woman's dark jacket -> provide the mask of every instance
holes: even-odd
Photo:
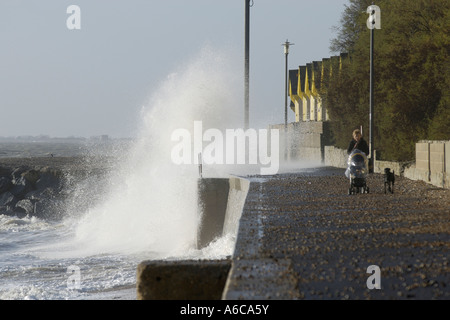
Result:
[[[348,155],[349,154],[355,149],[357,149],[365,153],[367,157],[369,154],[369,147],[366,141],[361,137],[357,145],[355,146],[356,142],[357,144],[356,140],[352,139],[347,150]]]

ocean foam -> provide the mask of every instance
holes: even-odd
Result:
[[[75,241],[89,254],[109,252],[136,252],[146,250],[162,255],[174,256],[181,255],[195,246],[197,227],[199,220],[197,206],[197,189],[198,169],[197,165],[177,165],[171,162],[171,153],[174,143],[171,139],[172,132],[179,128],[191,128],[194,121],[202,121],[205,126],[222,129],[238,127],[241,121],[237,121],[241,103],[240,94],[240,74],[231,54],[224,50],[215,50],[207,46],[201,51],[200,55],[175,73],[171,73],[151,97],[149,103],[142,110],[142,121],[138,138],[121,167],[110,179],[111,186],[100,205],[89,209],[80,219],[76,231]]]

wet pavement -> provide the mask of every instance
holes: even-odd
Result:
[[[382,174],[370,174],[366,180],[370,190],[369,194],[348,195],[349,182],[344,175],[344,169],[324,167],[287,174],[261,177],[248,177],[251,181],[250,189],[241,219],[231,273],[223,295],[223,299],[278,299],[282,300],[303,299],[450,299],[450,267],[449,263],[450,233],[450,190],[438,188],[424,182],[396,176],[393,194],[384,194],[384,178]]]

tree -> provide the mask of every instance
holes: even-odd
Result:
[[[366,28],[366,24],[361,24],[361,13],[365,12],[367,7],[373,2],[369,0],[349,0],[349,5],[345,5],[344,4],[345,8],[340,20],[340,25],[332,27],[337,33],[337,37],[331,40],[329,50],[334,53],[346,52],[350,52],[353,48],[358,40],[361,33]]]
[[[414,158],[415,143],[422,139],[450,139],[449,81],[450,25],[450,2],[446,0],[399,0],[393,1],[381,0],[376,3],[381,9],[382,28],[375,31],[375,63],[374,143],[377,154],[388,160],[410,160]],[[338,37],[331,42],[332,48],[347,49],[350,54],[350,65],[345,68],[339,79],[331,79],[325,93],[331,119],[333,123],[331,127],[337,143],[341,147],[347,143],[349,132],[359,125],[368,127],[369,85],[369,31],[366,27],[366,6],[372,1],[350,0],[341,20],[342,25]]]

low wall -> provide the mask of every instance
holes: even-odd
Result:
[[[213,300],[220,299],[231,267],[231,260],[206,260],[144,261],[139,264],[137,270],[137,299],[142,300]],[[201,249],[207,246],[212,241],[224,235],[233,234],[236,238],[239,227],[239,223],[249,188],[250,182],[246,179],[235,177],[228,178],[203,178],[198,180],[198,196],[200,220],[197,236],[197,248]]]
[[[285,145],[289,151],[287,157],[287,161],[308,160],[313,160],[322,159],[323,153],[323,146],[324,123],[319,121],[309,121],[307,122],[298,122],[288,123],[287,128],[287,134],[285,134],[285,128],[284,124],[272,125],[268,129],[278,129],[280,134],[279,148],[280,154],[279,158],[280,160],[284,159]]]
[[[422,180],[436,186],[446,188],[450,188],[450,141],[419,141],[416,145],[416,163],[405,169],[404,176],[414,180]]]
[[[374,172],[379,173],[384,173],[384,168],[389,168],[397,174],[413,180],[421,180],[436,186],[446,188],[450,188],[450,141],[421,141],[416,144],[416,158],[415,162],[405,162],[383,161],[377,160],[375,151]],[[342,168],[347,168],[347,154],[345,150],[331,146],[324,146],[324,165]]]
[[[197,248],[200,249],[207,246],[213,240],[225,234],[231,233],[236,235],[240,218],[249,188],[249,181],[238,177],[232,177],[228,178],[205,178],[199,179],[198,185],[199,213],[201,216],[197,237]]]
[[[137,300],[220,300],[231,265],[231,260],[202,260],[174,261],[160,260],[158,261],[145,261],[140,263],[137,268]]]
[[[323,161],[326,166],[331,166],[341,168],[347,168],[347,164],[348,156],[347,151],[333,146],[325,146],[324,149],[324,159]]]
[[[223,179],[203,178],[198,180],[198,199],[200,220],[199,228],[197,234],[197,248],[200,249],[207,246],[212,241],[216,238],[222,236],[228,200],[230,185],[228,179]]]

